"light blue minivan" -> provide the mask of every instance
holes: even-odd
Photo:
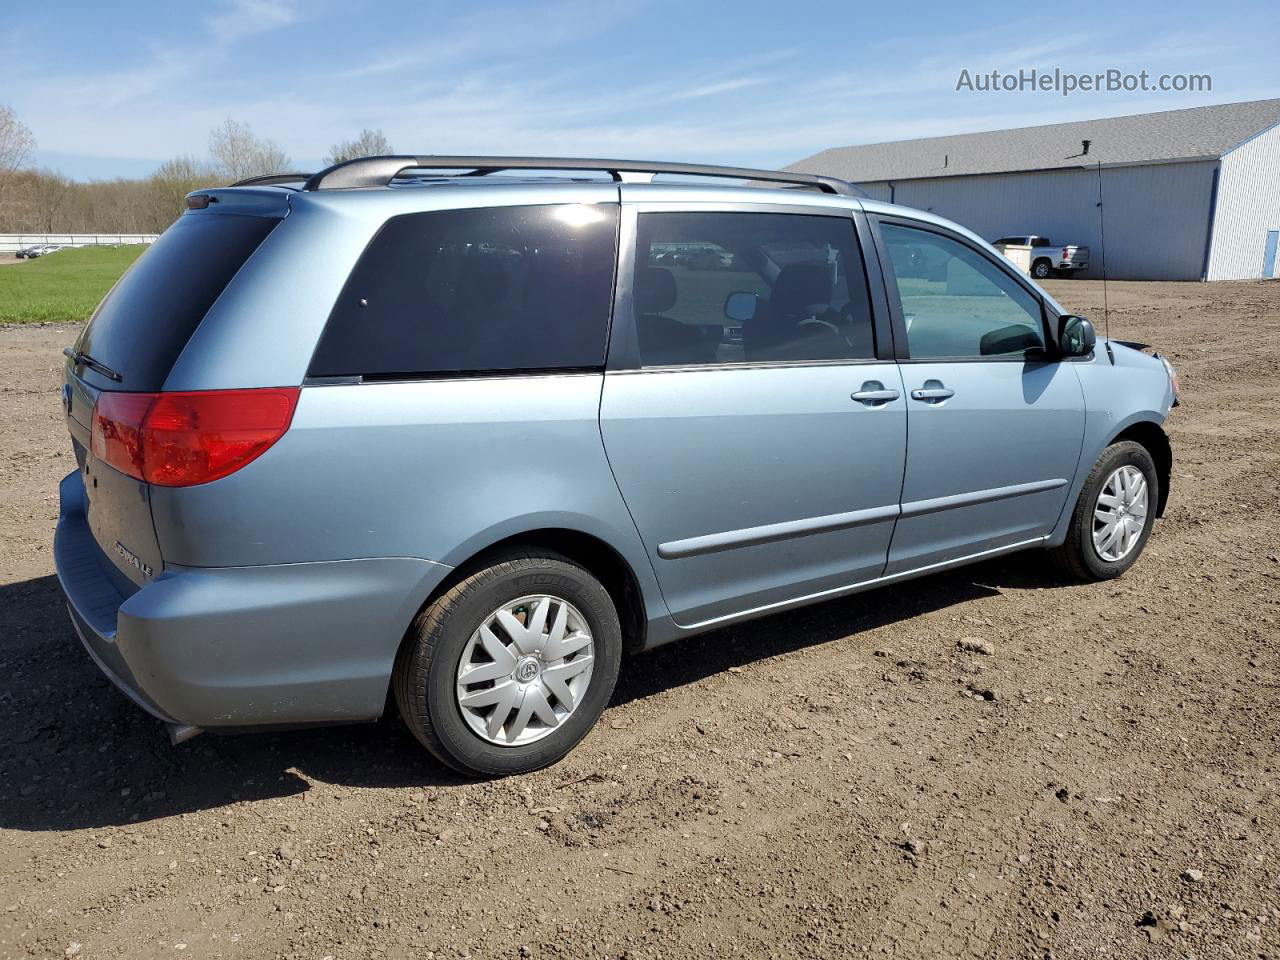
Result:
[[[408,728],[445,764],[485,777],[532,770],[560,759],[590,730],[609,701],[624,655],[725,625],[1019,550],[1045,550],[1079,579],[1115,578],[1137,560],[1168,497],[1172,450],[1162,426],[1179,393],[1169,362],[1100,338],[970,231],[926,213],[867,200],[844,181],[795,173],[602,160],[408,156],[357,159],[312,175],[281,175],[191,194],[186,211],[109,293],[67,355],[63,400],[79,468],[63,480],[55,559],[73,622],[91,657],[125,693],[168,725],[175,743],[205,729],[375,720],[393,697]]]

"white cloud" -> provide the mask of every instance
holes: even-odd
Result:
[[[675,94],[674,99],[694,99],[727,93],[758,85],[765,82],[763,78],[757,77],[742,77],[701,86]]]
[[[241,38],[282,28],[297,21],[299,17],[294,3],[289,0],[226,0],[219,10],[205,19],[205,25],[218,41],[228,43]]]

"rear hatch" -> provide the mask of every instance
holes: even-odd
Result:
[[[84,481],[88,525],[111,566],[107,572],[126,595],[161,572],[162,560],[151,512],[149,485],[100,461],[91,443],[94,407],[106,393],[152,394],[161,392],[172,367],[206,314],[240,269],[288,211],[287,191],[221,191],[207,191],[212,200],[206,208],[186,212],[142,255],[109,292],[82,331],[66,363],[63,400],[76,458]]]

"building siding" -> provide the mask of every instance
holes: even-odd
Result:
[[[981,175],[860,184],[873,198],[927,210],[962,224],[990,241],[1001,236],[1033,233],[1050,237],[1056,243],[1076,243],[1091,247],[1090,277],[1100,277],[1104,254],[1098,214],[1098,173],[1094,168],[1021,173]],[[1113,279],[1200,280],[1204,269],[1215,161],[1102,168],[1105,212],[1107,275]]]
[[[1267,231],[1280,229],[1280,126],[1275,126],[1223,155],[1207,276],[1209,280],[1247,279],[1262,278]]]

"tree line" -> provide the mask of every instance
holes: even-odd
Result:
[[[55,171],[28,166],[37,141],[12,110],[0,103],[0,233],[160,233],[181,213],[186,194],[199,188],[226,185],[248,177],[292,171],[290,156],[271,139],[255,135],[249,125],[229,118],[210,132],[207,156],[180,155],[162,162],[149,177],[75,181]],[[356,138],[335,143],[324,158],[327,165],[354,158],[395,152],[381,131],[365,129]]]

